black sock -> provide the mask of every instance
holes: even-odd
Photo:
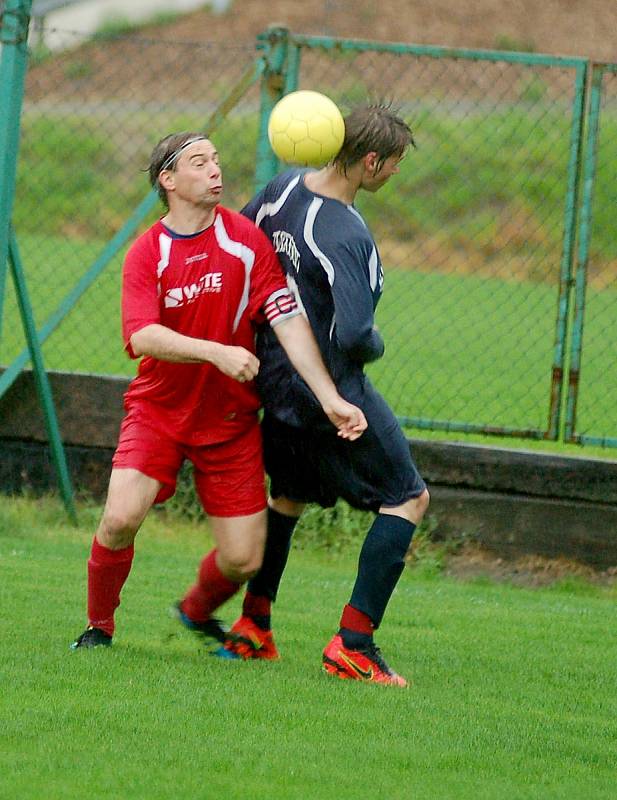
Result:
[[[292,535],[299,518],[284,515],[268,507],[267,537],[262,566],[256,575],[250,579],[247,585],[247,591],[254,595],[264,596],[274,602],[276,598],[281,579],[287,562],[291,544]]]
[[[340,628],[339,631],[344,647],[351,650],[364,650],[371,645],[373,641],[373,637],[369,634],[362,633],[345,628]]]
[[[404,568],[404,559],[409,547],[416,526],[407,520],[390,514],[378,514],[373,523],[364,542],[359,559],[358,572],[351,598],[349,602],[351,606],[367,615],[372,621],[375,629],[379,627],[389,600]]]
[[[262,630],[266,632],[271,630],[271,615],[251,615],[251,620]]]

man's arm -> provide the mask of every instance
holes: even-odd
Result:
[[[160,360],[181,363],[211,363],[223,373],[240,382],[251,380],[257,375],[259,364],[257,357],[243,347],[226,345],[210,340],[204,340],[186,336],[159,324],[150,324],[133,333],[129,340],[135,356],[149,355]]]
[[[302,314],[282,319],[273,326],[274,332],[295,368],[316,396],[325,413],[338,430],[338,435],[352,441],[358,438],[367,427],[367,422],[361,409],[349,403],[340,396],[323,362],[319,349],[308,322]]]

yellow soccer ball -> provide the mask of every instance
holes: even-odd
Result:
[[[274,152],[282,161],[305,166],[321,166],[327,163],[338,153],[344,140],[345,128],[343,117],[337,105],[328,97],[315,91],[301,90],[285,95],[274,107],[269,118],[268,131],[269,141]]]

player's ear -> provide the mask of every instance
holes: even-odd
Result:
[[[377,173],[378,169],[378,153],[371,151],[364,156],[364,162],[365,168],[370,175],[373,176]]]
[[[174,181],[173,174],[171,170],[163,170],[159,173],[158,180],[159,184],[167,191],[174,187]]]

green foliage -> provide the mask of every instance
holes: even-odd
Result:
[[[531,79],[524,81],[523,85],[520,92],[520,98],[522,101],[530,104],[534,104],[540,102],[546,95],[548,91],[548,87],[544,81],[536,75],[532,75]]]
[[[570,119],[560,109],[543,108],[533,113],[519,106],[491,109],[488,114],[470,113],[462,118],[420,109],[410,121],[418,139],[418,150],[410,152],[402,164],[400,176],[386,184],[376,195],[360,195],[358,204],[378,237],[386,221],[388,236],[423,238],[435,237],[476,253],[483,261],[495,234],[495,224],[500,219],[525,217],[521,234],[499,248],[503,260],[518,254],[534,254],[534,260],[552,265],[555,250],[559,251],[563,234],[563,213],[567,188],[567,169]],[[533,77],[520,91],[527,94],[526,101],[544,91],[542,81]],[[617,252],[615,241],[609,230],[598,228],[598,239],[611,244],[610,252]],[[606,136],[607,147],[613,147],[617,158],[617,142]],[[559,146],[547,147],[548,137]],[[526,229],[533,230],[533,239],[526,235]]]
[[[118,190],[108,175],[121,173],[121,161],[114,143],[104,134],[85,128],[81,119],[65,117],[61,120],[44,118],[35,119],[25,118],[23,124],[23,140],[18,168],[18,193],[15,206],[15,226],[18,231],[54,234],[71,225],[83,237],[99,237],[107,231],[115,230],[117,222],[114,216],[112,225],[106,215],[109,206],[108,197]],[[125,193],[124,206],[127,212],[137,195],[135,191]]]
[[[41,64],[53,57],[53,51],[42,42],[40,41],[30,48],[28,54],[29,66],[36,66]]]
[[[362,195],[358,204],[378,238],[399,239],[439,237],[484,259],[490,253],[497,219],[523,219],[521,234],[499,247],[502,259],[518,255],[528,255],[551,271],[562,241],[570,119],[561,109],[540,107],[536,113],[517,106],[491,110],[488,114],[470,113],[461,119],[443,112],[418,110],[411,121],[420,146],[403,161],[400,177],[388,183],[376,196]],[[84,235],[105,232],[111,236],[146,191],[147,184],[136,168],[127,176],[121,149],[111,135],[91,129],[81,117],[35,118],[25,114],[16,203],[17,230],[34,231],[35,221],[50,230],[61,228],[69,215]],[[257,124],[257,115],[229,117],[214,137],[228,143],[222,153],[224,170],[233,163],[233,179],[229,181],[228,204],[237,208],[251,196]],[[617,257],[617,242],[601,213],[611,207],[612,182],[598,182],[595,206],[598,210],[593,245],[604,260]],[[608,164],[617,161],[617,121],[607,112],[603,118],[603,160]],[[518,89],[527,103],[539,102],[547,89],[541,79],[534,75]],[[184,113],[167,120],[168,129],[202,128],[206,121]],[[88,65],[72,60],[65,68],[79,76]],[[117,118],[113,128],[121,130],[124,122]],[[559,146],[546,146],[549,138]],[[113,197],[112,212],[105,214]],[[527,229],[533,232],[533,238],[525,235]]]
[[[88,239],[104,240],[113,237],[150,190],[145,171],[154,142],[144,145],[141,160],[128,163],[124,150],[126,143],[121,120],[114,120],[113,126],[99,124],[96,120],[84,121],[82,116],[38,117],[25,114],[23,120],[14,217],[15,225],[20,234],[65,234],[70,242]],[[254,146],[248,144],[257,137],[257,115],[252,115],[249,120],[241,118],[225,120],[219,127],[220,139],[233,143],[222,156],[223,167],[229,180],[225,203],[233,208],[239,208],[250,198],[254,167]],[[166,116],[164,134],[174,130],[202,130],[207,120],[201,115],[181,113]],[[80,61],[70,61],[65,67],[76,78],[82,77],[88,65]],[[127,131],[140,125],[134,114],[124,121]]]
[[[170,11],[165,11],[154,14],[145,20],[139,21],[133,21],[122,15],[110,15],[99,27],[92,37],[92,41],[102,41],[126,36],[141,30],[147,27],[156,27],[168,25],[176,21],[181,16],[180,12]]]
[[[185,462],[182,467],[178,475],[176,490],[175,494],[166,503],[162,510],[164,514],[171,518],[179,519],[185,521],[197,522],[204,519],[204,513],[198,496],[195,487],[193,476],[193,470],[192,466],[189,462]]]
[[[91,38],[95,41],[102,41],[127,35],[136,32],[142,27],[142,23],[134,22],[122,15],[112,14],[107,17],[100,25]]]
[[[125,797],[134,800],[223,797],[227,800],[304,800],[324,797],[324,788],[335,784],[337,799],[351,800],[367,787],[378,797],[406,800],[411,797],[447,800],[586,798],[608,800],[614,797],[614,745],[617,734],[617,692],[614,677],[617,648],[613,598],[596,588],[585,594],[456,581],[405,572],[392,599],[377,639],[392,667],[415,682],[408,692],[335,680],[320,673],[321,649],[335,630],[355,574],[356,553],[293,552],[275,609],[275,629],[282,660],[275,663],[228,662],[213,658],[168,616],[168,608],[193,581],[197,564],[211,543],[205,527],[150,515],[137,540],[135,562],[122,596],[113,648],[100,651],[69,653],[68,643],[84,628],[86,565],[93,528],[91,513],[79,508],[80,526],[68,525],[58,502],[4,498],[0,504],[0,601],[5,612],[0,620],[0,714],[3,720],[0,756],[0,796],[25,798]],[[239,597],[223,608],[223,618],[231,622],[239,609]]]
[[[337,552],[354,546],[358,551],[375,516],[369,512],[364,512],[351,508],[346,502],[339,500],[334,507],[325,509],[313,504],[308,505],[303,514],[294,537],[297,546],[310,549],[322,549],[328,551]]]
[[[78,80],[91,77],[95,74],[95,69],[94,65],[86,60],[77,60],[69,61],[64,67],[64,74],[67,79],[72,80]]]
[[[515,52],[531,53],[535,52],[536,48],[534,44],[531,40],[520,40],[514,37],[503,34],[495,36],[495,49],[504,51]]]
[[[445,566],[446,556],[449,551],[459,546],[455,543],[436,543],[433,539],[433,535],[438,522],[434,515],[429,514],[416,530],[413,537],[412,544],[407,560],[407,565],[415,574],[424,578],[435,577],[442,573]]]

